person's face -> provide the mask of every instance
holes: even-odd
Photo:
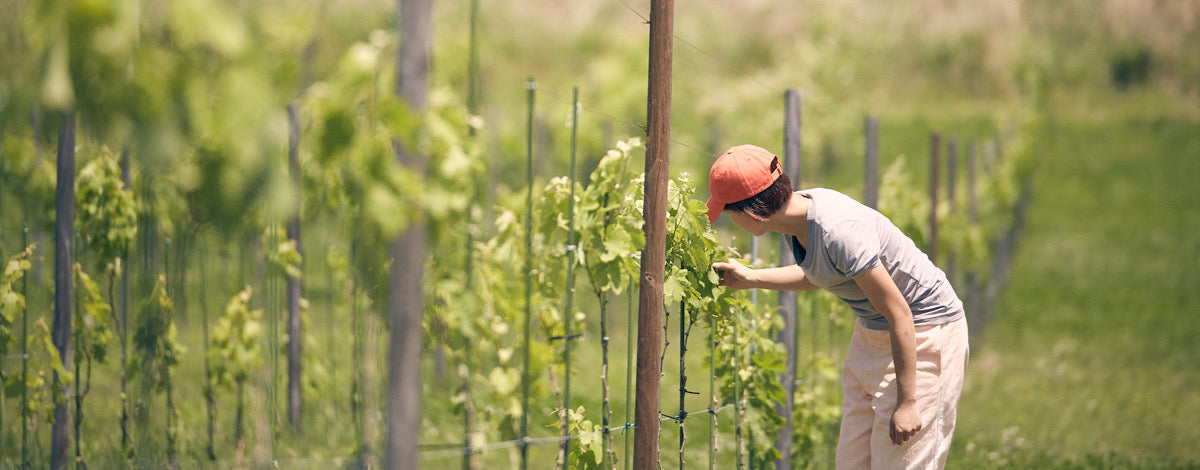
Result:
[[[726,210],[725,212],[739,228],[755,236],[761,236],[767,231],[764,220],[752,216],[746,213]]]

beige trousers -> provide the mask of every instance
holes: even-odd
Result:
[[[860,321],[856,324],[843,369],[843,412],[836,458],[836,468],[842,469],[941,469],[945,466],[955,425],[957,409],[969,354],[966,318],[946,324],[916,327],[917,398],[922,417],[922,430],[902,445],[894,445],[889,437],[890,418],[896,403],[896,385],[889,330],[867,330]]]

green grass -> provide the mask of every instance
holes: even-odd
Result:
[[[1008,289],[999,302],[995,321],[976,344],[962,404],[952,467],[1171,468],[1200,466],[1200,428],[1194,421],[1200,414],[1200,345],[1195,313],[1200,312],[1200,199],[1194,178],[1200,174],[1200,120],[1172,117],[1167,113],[1127,118],[1105,109],[1104,117],[1053,119],[1039,148],[1033,200]]]
[[[881,114],[881,162],[885,167],[902,153],[918,184],[924,183],[930,131],[972,140],[989,138],[1026,97],[1020,75],[1029,69],[1044,72],[1052,119],[1036,151],[1040,157],[1027,224],[1008,290],[997,307],[996,319],[976,343],[950,468],[1200,468],[1200,368],[1195,315],[1200,312],[1200,198],[1194,176],[1200,174],[1200,128],[1193,53],[1197,28],[1167,20],[1189,17],[1187,3],[1125,2],[1136,15],[1095,15],[1094,0],[1009,4],[944,5],[891,1],[876,9],[857,1],[756,2],[730,9],[728,3],[708,0],[682,5],[678,12],[672,170],[704,175],[714,147],[751,140],[778,149],[782,89],[796,86],[804,91],[804,186],[823,185],[855,195],[862,191],[860,119],[867,113]],[[524,79],[539,81],[538,112],[550,148],[539,150],[541,177],[564,173],[565,128],[560,125],[571,86],[582,85],[584,147],[612,145],[598,137],[609,131],[614,139],[642,133],[646,2],[602,5],[530,1],[484,7],[484,99],[493,150],[513,159],[524,155]],[[287,467],[329,467],[353,455],[355,424],[348,407],[352,359],[345,339],[350,333],[337,300],[314,297],[309,326],[326,373],[313,375],[321,391],[306,395],[305,435],[293,435],[283,426],[277,441],[270,441],[268,366],[260,367],[251,391],[247,448],[234,449],[231,393],[218,394],[217,450],[221,465],[264,463],[273,456]],[[180,444],[185,468],[203,464],[205,413],[198,379],[203,376],[195,294],[180,333],[188,349],[178,372],[177,396],[184,428]],[[120,466],[116,366],[97,368],[84,425],[84,444],[93,467]],[[433,446],[461,443],[461,414],[447,397],[459,386],[453,378],[437,378],[427,357],[421,443]],[[460,90],[466,62],[465,1],[441,7],[434,83]],[[368,347],[365,427],[374,464],[382,454],[386,338],[375,322]],[[1108,88],[1107,66],[1121,42],[1144,43],[1161,65],[1146,87],[1118,94]],[[598,333],[592,328],[577,343],[572,405],[585,405],[594,420],[600,408]],[[614,424],[624,420],[624,304],[613,310],[611,390]],[[148,425],[134,427],[141,463],[165,462],[162,396],[154,395]],[[703,392],[685,405],[700,410],[707,395],[704,340],[698,334],[689,341],[689,387]],[[385,25],[388,16],[355,8],[329,13],[330,31],[365,31],[364,22]],[[15,400],[7,400],[0,435],[0,467],[15,462]],[[677,343],[666,349],[662,410],[677,409]],[[707,419],[688,420],[689,465],[706,462]],[[802,354],[821,336],[842,347],[845,336],[812,319],[802,325]],[[334,61],[357,33],[328,33],[318,63]],[[665,421],[660,446],[665,468],[675,468],[677,426]],[[512,468],[517,453],[509,448],[476,457],[480,467]],[[731,413],[721,415],[721,462],[732,461]],[[540,403],[533,436],[557,435],[546,403]],[[541,444],[530,450],[534,469],[553,463],[556,445]],[[46,460],[49,424],[36,425],[34,461]],[[209,309],[215,313],[240,284],[212,292]],[[20,200],[4,200],[5,223],[14,227]],[[0,228],[0,240],[11,253],[22,234]],[[43,318],[49,313],[48,291],[30,304]],[[499,182],[523,181],[521,172],[500,169]],[[424,466],[459,465],[457,457],[423,462]],[[579,291],[580,310],[593,311],[587,295]],[[392,4],[374,1],[379,11],[391,12]],[[1122,24],[1119,17],[1142,18],[1141,22]]]

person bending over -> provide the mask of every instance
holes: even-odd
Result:
[[[789,237],[796,265],[754,270],[735,261],[714,263],[722,285],[738,289],[761,288],[788,291],[826,289],[850,306],[857,318],[843,367],[843,411],[835,463],[838,469],[944,468],[954,429],[969,349],[964,307],[943,271],[885,216],[837,191],[822,188],[794,191],[775,154],[755,145],[734,146],[713,163],[709,177],[708,219],[713,224],[723,211],[740,228],[758,237],[771,230]]]

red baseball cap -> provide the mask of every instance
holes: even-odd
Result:
[[[709,180],[710,196],[706,202],[708,208],[707,215],[710,223],[714,223],[727,204],[737,202],[751,197],[770,187],[783,172],[777,156],[763,148],[748,144],[732,147],[715,161],[710,169]]]

